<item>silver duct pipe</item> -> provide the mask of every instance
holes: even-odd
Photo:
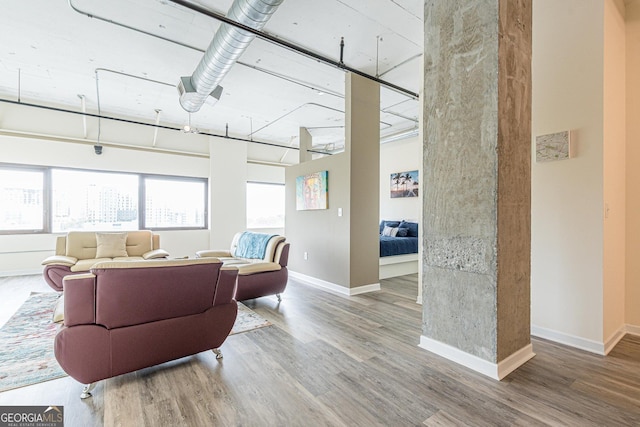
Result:
[[[222,89],[219,84],[226,74],[256,36],[237,27],[222,23],[191,77],[182,77],[177,87],[180,94],[180,103],[187,112],[197,112],[211,94],[216,101],[221,97]],[[261,30],[283,0],[235,0],[227,13],[227,17],[242,24],[257,30]]]

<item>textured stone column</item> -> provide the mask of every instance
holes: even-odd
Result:
[[[495,378],[501,378],[533,356],[530,343],[530,217],[531,83],[531,30],[532,0],[426,0],[425,5],[424,109],[423,328],[421,346]]]

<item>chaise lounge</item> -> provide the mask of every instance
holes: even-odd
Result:
[[[285,290],[288,279],[288,272],[287,268],[289,249],[289,244],[284,236],[249,232],[240,232],[235,234],[229,250],[203,250],[196,253],[199,258],[215,257],[221,260],[225,266],[235,266],[238,270],[238,281],[235,299],[241,301],[275,294],[281,302],[281,293]]]
[[[102,262],[95,265],[88,274],[69,275],[63,278],[64,300],[64,323],[55,338],[54,350],[56,359],[64,371],[79,382],[86,384],[81,397],[90,397],[91,383],[208,350],[213,350],[218,358],[222,357],[218,349],[229,335],[237,316],[237,302],[233,299],[238,271],[233,267],[223,267],[222,262],[214,258],[205,259],[114,262]]]

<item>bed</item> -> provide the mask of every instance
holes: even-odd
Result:
[[[394,221],[382,220],[380,224],[380,257],[385,257],[402,255],[418,253],[418,223],[406,221]]]

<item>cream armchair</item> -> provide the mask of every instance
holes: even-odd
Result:
[[[278,235],[270,235],[262,233],[240,232],[234,236],[229,249],[217,250],[203,250],[196,253],[198,258],[214,257],[219,259],[227,266],[238,267],[238,281],[235,299],[239,301],[270,295],[276,295],[281,302],[281,293],[285,290],[288,279],[288,272],[287,268],[289,249],[289,244],[284,236]]]

